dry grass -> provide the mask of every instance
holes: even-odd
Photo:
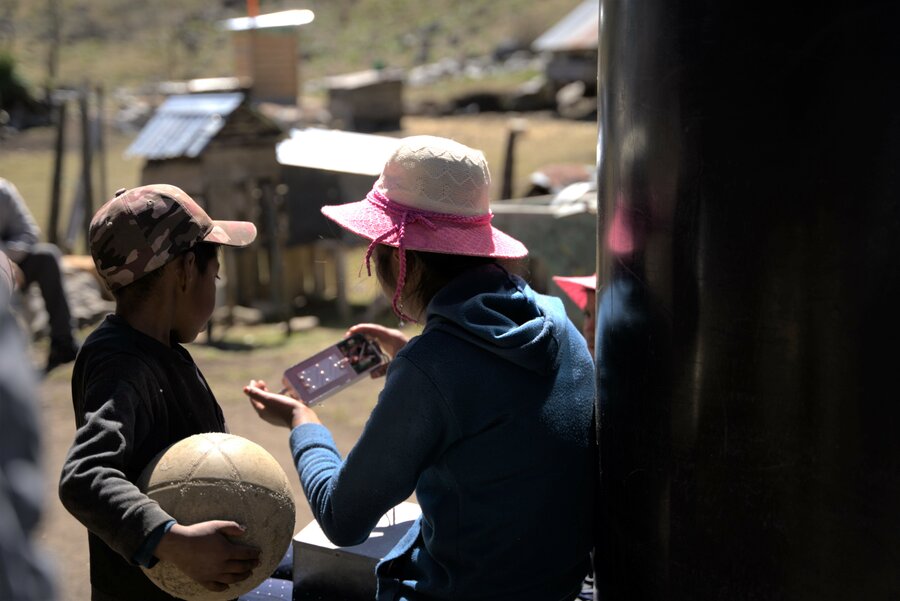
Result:
[[[49,127],[30,129],[12,138],[0,142],[0,175],[12,181],[20,191],[39,226],[46,232],[48,226],[49,212],[55,154],[53,150],[55,142],[55,130]],[[100,200],[110,197],[115,190],[121,187],[133,187],[139,183],[142,162],[138,159],[124,158],[124,152],[133,139],[133,134],[126,135],[111,130],[106,138],[107,151],[106,155],[107,185],[103,190],[98,179],[93,180],[96,192],[95,208],[99,207]],[[61,191],[62,201],[60,217],[60,233],[64,232],[71,213],[71,205],[80,178],[81,160],[79,133],[74,125],[67,130],[67,148],[63,158],[63,173]],[[99,175],[99,154],[95,159],[95,173]],[[75,248],[76,252],[84,249],[83,241]],[[70,122],[78,118],[70,115]]]
[[[396,135],[430,134],[448,137],[485,151],[494,176],[493,198],[498,198],[509,123],[515,118],[524,123],[528,130],[518,140],[515,155],[514,195],[524,193],[531,172],[543,165],[560,162],[595,163],[597,124],[558,119],[546,114],[512,116],[498,113],[477,115],[435,118],[421,117],[405,117],[403,121],[404,130]],[[55,134],[52,128],[35,128],[7,140],[0,141],[0,176],[6,177],[16,184],[42,229],[47,228],[54,158],[53,147]],[[116,188],[138,185],[142,160],[124,157],[124,152],[135,136],[109,130],[106,140],[107,189],[101,191],[99,181],[95,185],[98,189],[96,204],[109,197]],[[74,126],[69,128],[67,150],[64,157],[62,227],[67,223],[81,167],[78,132]]]

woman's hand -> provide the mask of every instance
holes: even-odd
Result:
[[[322,424],[315,412],[301,401],[290,396],[274,393],[269,391],[265,382],[260,380],[251,380],[249,384],[243,388],[243,392],[247,395],[252,406],[263,420],[273,425],[291,428],[307,423]]]
[[[357,333],[377,342],[381,349],[391,358],[395,357],[398,352],[406,345],[409,339],[399,330],[385,327],[377,324],[367,323],[355,325],[349,328],[345,336],[349,336]],[[375,378],[383,376],[387,370],[387,364],[378,367],[371,371],[371,376]]]
[[[244,528],[232,521],[209,521],[187,526],[176,524],[163,536],[154,553],[157,558],[171,562],[177,566],[186,574],[208,589],[214,591],[225,591],[230,584],[242,581],[249,577],[253,569],[259,565],[259,550],[253,547],[233,542],[227,537],[238,537],[244,535]]]

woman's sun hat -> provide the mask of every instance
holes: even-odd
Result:
[[[395,312],[403,320],[413,320],[402,313],[399,304],[405,276],[405,249],[438,253],[503,258],[520,258],[529,254],[524,244],[491,225],[492,214],[489,199],[490,173],[483,153],[449,139],[431,136],[412,136],[404,139],[385,164],[381,175],[363,201],[321,207],[322,213],[346,229],[371,241],[366,256],[366,264],[370,274],[369,261],[376,244],[383,244],[400,249],[400,272],[392,304]]]
[[[589,276],[552,276],[554,281],[578,307],[579,309],[584,310],[587,304],[588,298],[588,291],[596,291],[597,286],[596,281],[598,276],[594,274]]]

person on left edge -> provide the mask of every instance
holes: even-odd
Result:
[[[60,264],[60,251],[55,245],[39,242],[39,229],[19,191],[9,180],[0,177],[0,251],[4,252],[20,271],[17,275],[24,278],[22,289],[35,282],[39,285],[49,318],[50,330],[50,346],[45,371],[48,372],[75,359],[79,346],[74,337],[70,308],[63,286]]]
[[[29,369],[25,340],[9,308],[10,297],[17,286],[14,264],[0,250],[0,366],[0,599],[22,601],[51,601],[56,598],[52,570],[35,541],[35,535],[41,516],[44,497],[44,479],[40,468],[41,458],[41,434],[36,405],[37,384],[33,370]]]

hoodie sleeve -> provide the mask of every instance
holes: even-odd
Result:
[[[382,393],[358,441],[343,463],[330,433],[324,426],[313,424],[299,425],[291,434],[291,448],[303,488],[314,516],[328,538],[336,545],[347,546],[363,542],[388,510],[409,497],[414,491],[420,475],[446,445],[453,422],[443,398],[430,379],[417,367],[401,355],[393,359]]]
[[[145,495],[129,479],[126,474],[131,449],[140,444],[139,422],[147,423],[152,419],[147,413],[133,382],[122,378],[114,378],[112,374],[126,372],[114,362],[87,389],[84,412],[72,446],[64,463],[59,484],[59,496],[65,508],[89,530],[97,535],[109,546],[128,560],[133,561],[144,542],[156,529],[172,519],[157,503]]]

